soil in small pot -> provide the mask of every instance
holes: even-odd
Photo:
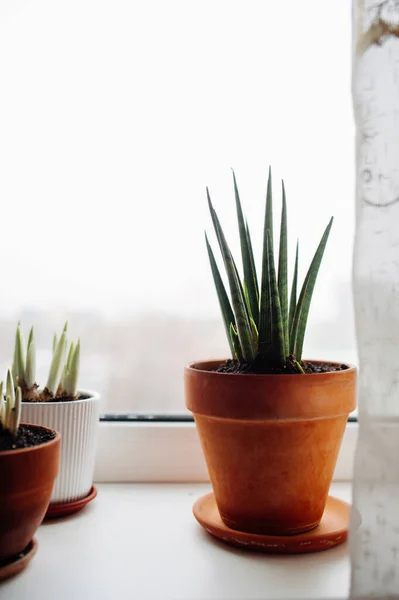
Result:
[[[235,359],[229,359],[215,370],[219,373],[242,374],[298,374],[298,370],[295,364],[295,360],[293,356],[289,356],[286,361],[284,367],[266,362],[257,357],[253,363],[243,363]],[[324,362],[316,363],[304,360],[299,363],[306,374],[325,373],[345,370],[349,368],[349,365]]]
[[[51,397],[44,401],[44,402],[48,401],[53,403],[55,402],[57,403],[70,402],[89,399],[91,396],[83,394],[73,398],[69,396],[61,396]]]
[[[30,403],[44,403],[48,402],[55,403],[61,403],[88,399],[92,396],[85,394],[81,394],[76,397],[72,397],[65,395],[53,396],[51,392],[50,393],[46,387],[44,391],[39,394],[23,396],[23,402]]]
[[[15,438],[9,431],[4,429],[0,425],[0,452],[9,450],[25,448],[39,445],[51,441],[55,436],[55,432],[43,427],[23,424],[19,427],[18,432]]]

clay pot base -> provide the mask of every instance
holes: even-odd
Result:
[[[7,579],[17,574],[25,568],[37,552],[38,543],[35,537],[28,545],[23,552],[18,555],[15,559],[10,562],[6,564],[0,564],[0,581]]]
[[[83,508],[96,497],[98,492],[96,487],[93,485],[89,493],[86,497],[71,502],[65,503],[58,503],[50,504],[46,513],[44,520],[54,519],[63,517],[77,512]]]
[[[328,497],[325,510],[319,526],[312,530],[301,534],[280,536],[248,533],[238,531],[231,529],[224,524],[219,514],[214,495],[210,493],[197,500],[193,508],[193,514],[202,527],[213,536],[226,543],[243,549],[247,549],[265,553],[278,554],[296,554],[316,552],[329,549],[345,542],[348,536],[350,509],[350,504],[331,496]]]

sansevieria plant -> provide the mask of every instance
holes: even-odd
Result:
[[[187,365],[184,374],[186,407],[193,413],[213,489],[213,495],[200,498],[194,507],[194,515],[206,530],[225,542],[268,552],[299,552],[325,549],[345,540],[346,532],[326,538],[321,535],[318,541],[298,541],[297,534],[316,529],[324,514],[331,482],[348,415],[354,409],[356,401],[356,369],[341,362],[332,363],[321,360],[308,361],[302,359],[303,344],[313,291],[332,225],[331,218],[322,236],[298,295],[298,248],[297,244],[290,294],[288,290],[287,211],[284,183],[282,187],[282,208],[277,261],[274,252],[272,190],[272,178],[269,170],[266,200],[261,273],[258,281],[248,224],[244,216],[234,172],[233,179],[241,247],[243,274],[241,278],[208,192],[209,208],[227,274],[228,287],[224,285],[207,237],[206,242],[214,280],[233,359],[226,360],[199,360]],[[241,536],[239,532],[256,533],[256,537]],[[332,503],[326,514],[334,513],[336,504]],[[284,536],[281,543],[276,542],[276,535]]]
[[[297,296],[298,274],[298,243],[296,249],[296,254],[290,295],[288,291],[288,258],[287,209],[284,182],[282,182],[282,206],[279,243],[278,263],[276,266],[274,250],[273,220],[272,176],[269,168],[264,226],[262,268],[260,282],[257,274],[248,223],[244,217],[234,171],[233,178],[244,276],[242,281],[207,189],[209,208],[228,279],[230,299],[223,282],[211,246],[205,233],[206,242],[210,263],[225,327],[232,355],[235,360],[233,367],[237,372],[270,373],[306,373],[307,366],[301,363],[303,346],[310,305],[318,273],[334,218],[331,218],[323,234],[308,270],[298,298]]]

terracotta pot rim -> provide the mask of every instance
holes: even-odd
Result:
[[[231,420],[262,421],[309,420],[349,415],[356,406],[355,395],[357,369],[353,366],[341,371],[303,375],[256,374],[234,374],[218,373],[213,370],[221,362],[217,361],[193,362],[184,372],[186,407],[195,415],[200,415]]]
[[[202,368],[198,368],[198,365],[223,364],[227,359],[220,359],[197,360],[190,363],[185,366],[185,370],[206,373],[216,377],[238,377],[241,379],[247,378],[254,379],[262,379],[276,378],[283,379],[287,378],[291,379],[302,378],[304,374],[268,374],[246,373],[221,373],[210,369]],[[357,367],[350,363],[337,361],[305,359],[303,360],[317,364],[323,364],[340,365],[345,364],[349,368],[339,371],[334,371],[319,373],[311,373],[305,374],[307,378],[312,377],[327,377],[338,376],[343,373],[357,372]]]
[[[45,429],[51,431],[55,434],[55,437],[50,440],[34,446],[30,446],[25,448],[20,448],[2,451],[0,453],[0,458],[6,457],[10,455],[15,456],[13,455],[23,454],[29,452],[40,451],[43,447],[54,444],[58,443],[61,438],[61,434],[54,429],[47,427],[39,425],[24,422],[20,425],[28,425],[29,427],[36,428]]]
[[[100,395],[98,392],[90,390],[82,390],[78,390],[78,393],[89,396],[90,397],[84,398],[79,398],[75,400],[57,401],[33,401],[23,402],[23,404],[30,405],[41,405],[39,406],[47,405],[52,406],[78,404],[91,401],[100,401]]]

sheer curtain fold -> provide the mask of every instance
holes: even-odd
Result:
[[[370,0],[359,0],[354,4],[353,43],[353,96],[356,126],[356,230],[353,269],[353,286],[359,361],[359,392],[358,396],[359,438],[356,456],[353,487],[353,513],[360,513],[361,525],[356,529],[357,517],[352,513],[350,545],[352,567],[351,584],[351,598],[399,598],[399,281],[399,4],[393,1],[376,3]]]

